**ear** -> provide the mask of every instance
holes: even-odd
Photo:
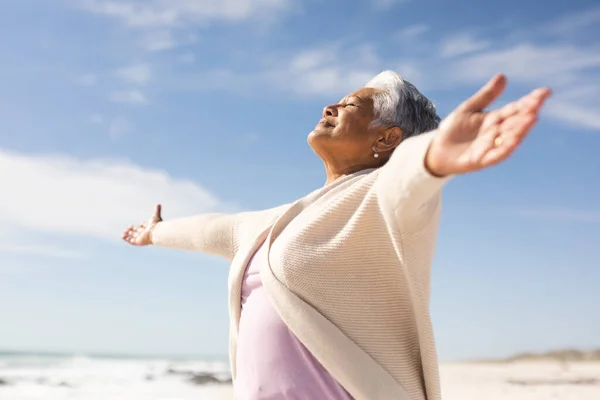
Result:
[[[379,152],[385,152],[394,150],[402,141],[402,130],[398,127],[392,127],[385,130],[376,143],[376,147]]]

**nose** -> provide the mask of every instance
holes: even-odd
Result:
[[[327,105],[323,110],[323,117],[337,117],[338,113],[338,110],[336,105]]]

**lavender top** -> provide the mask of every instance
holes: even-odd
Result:
[[[259,272],[266,261],[266,247],[261,245],[248,264],[242,283],[242,310],[239,328],[237,355],[237,374],[235,382],[235,392],[236,400],[271,400],[275,399],[296,400],[312,399],[329,400],[351,400],[350,396],[311,354],[287,327],[273,307],[263,286]]]

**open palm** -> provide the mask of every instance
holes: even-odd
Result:
[[[502,75],[497,75],[473,96],[462,104],[446,118],[441,122],[438,134],[432,142],[427,157],[427,165],[434,173],[441,176],[446,175],[459,174],[476,171],[498,163],[509,157],[527,135],[536,122],[540,108],[551,93],[549,89],[543,88],[534,90],[520,99],[507,104],[496,110],[487,112],[483,110],[488,106],[502,93],[506,85],[506,78]]]
[[[151,218],[147,221],[142,222],[137,226],[130,226],[122,233],[122,239],[134,246],[145,246],[153,244],[151,234],[155,225],[162,221],[161,210],[161,205],[157,205]]]

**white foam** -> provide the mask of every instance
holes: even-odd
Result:
[[[10,384],[0,386],[0,399],[21,400],[61,400],[65,399],[92,400],[116,399],[121,400],[216,400],[233,398],[231,386],[227,384],[197,385],[188,382],[193,373],[209,373],[220,379],[228,379],[228,365],[223,362],[122,359],[90,358],[86,357],[31,357],[0,357],[0,378]]]

